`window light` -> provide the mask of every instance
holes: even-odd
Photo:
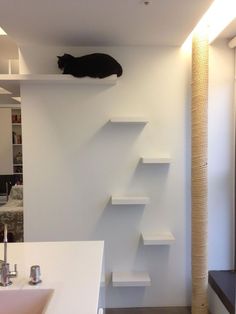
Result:
[[[209,43],[212,43],[221,32],[236,18],[236,0],[215,0],[209,8],[202,17],[192,32],[185,41],[181,47],[186,48],[191,46],[192,34],[196,31],[201,31],[201,29],[208,29],[208,33]]]

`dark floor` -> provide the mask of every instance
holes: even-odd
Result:
[[[108,314],[190,314],[191,312],[191,308],[183,307],[170,307],[166,308],[137,308],[117,309],[106,309],[105,313]]]

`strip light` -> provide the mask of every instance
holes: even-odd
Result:
[[[182,44],[183,49],[188,49],[188,47],[191,47],[192,36],[194,32],[202,31],[200,30],[208,28],[208,33],[209,43],[212,43],[221,32],[236,18],[236,0],[215,0],[209,8],[202,17],[191,33],[185,41],[183,45]]]

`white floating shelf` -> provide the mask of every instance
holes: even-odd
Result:
[[[142,117],[114,117],[109,120],[112,123],[117,123],[134,124],[147,124],[148,122],[148,120],[146,118]]]
[[[169,157],[142,157],[141,160],[142,163],[145,164],[167,164],[171,163],[171,158]]]
[[[143,244],[146,245],[170,245],[174,243],[175,241],[175,239],[172,233],[171,232],[153,233],[151,234],[144,232],[140,235],[142,236]]]
[[[112,283],[113,287],[144,287],[151,286],[151,280],[149,274],[146,272],[113,272],[112,275]]]
[[[111,199],[111,204],[114,205],[144,205],[149,204],[150,200],[148,197],[130,197],[116,196],[112,196]]]
[[[100,85],[112,85],[116,83],[117,81],[117,75],[112,75],[103,79],[86,77],[80,78],[73,77],[72,75],[56,74],[4,74],[0,74],[0,82],[6,82],[10,83],[10,82],[14,83],[21,82],[30,82],[34,83],[38,82],[42,83],[44,82],[48,83],[51,82],[74,83],[79,84]]]

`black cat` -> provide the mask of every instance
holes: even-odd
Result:
[[[88,76],[94,78],[104,78],[114,74],[116,74],[118,77],[122,75],[123,71],[121,65],[112,57],[106,54],[100,53],[91,54],[79,57],[74,57],[69,54],[65,54],[62,56],[58,56],[58,67],[63,70],[63,74],[70,74],[76,77],[83,77]]]

